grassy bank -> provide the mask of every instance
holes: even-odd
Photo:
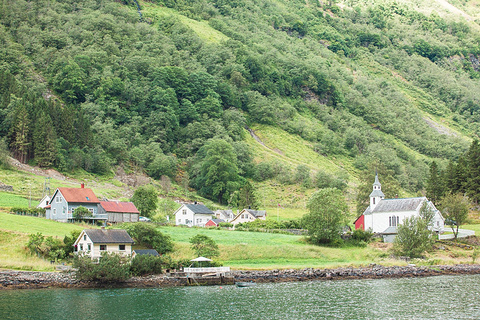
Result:
[[[224,265],[237,269],[273,269],[296,268],[329,268],[347,266],[360,266],[372,263],[387,265],[400,265],[406,262],[390,258],[389,249],[391,245],[376,242],[364,247],[348,247],[336,248],[316,246],[307,243],[304,237],[300,236],[283,234],[236,231],[196,228],[171,227],[162,226],[158,229],[172,238],[175,245],[175,251],[171,254],[173,258],[186,258],[190,259],[195,257],[190,247],[189,239],[197,234],[207,235],[216,241],[220,249],[220,255],[217,260],[222,261]],[[0,268],[9,269],[38,270],[52,270],[53,266],[47,262],[27,253],[24,248],[28,238],[28,234],[40,232],[46,236],[52,236],[61,239],[72,231],[93,227],[89,225],[67,224],[34,217],[13,215],[0,211]],[[454,247],[443,246],[444,248],[429,255],[426,260],[414,262],[420,264],[443,264],[468,263],[472,261],[472,250],[466,250]],[[476,224],[469,228],[479,228]]]

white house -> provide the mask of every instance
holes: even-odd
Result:
[[[40,201],[40,202],[37,206],[37,208],[45,208],[49,205],[50,199],[51,199],[49,195],[45,195]]]
[[[135,243],[126,230],[118,229],[107,230],[103,228],[101,229],[87,229],[83,230],[77,239],[74,244],[74,253],[89,256],[93,259],[95,258],[99,258],[103,252],[113,253],[125,255],[132,255],[132,245]]]
[[[216,218],[224,220],[225,222],[229,222],[235,218],[235,215],[232,210],[216,210],[215,213]],[[237,213],[238,215],[238,210]]]
[[[375,233],[383,235],[385,242],[391,242],[397,233],[396,228],[407,218],[415,216],[419,216],[422,206],[426,203],[434,213],[433,224],[431,227],[432,231],[441,232],[444,227],[444,219],[439,210],[437,210],[433,203],[429,201],[426,197],[421,197],[396,199],[386,199],[381,189],[381,185],[378,179],[378,175],[376,175],[373,185],[373,190],[370,196],[370,205],[359,218],[355,221],[355,229],[369,230]]]
[[[236,225],[240,223],[249,222],[251,222],[257,219],[264,220],[266,220],[266,215],[267,215],[265,210],[261,210],[243,209],[230,223],[235,226]]]
[[[204,205],[194,203],[196,204],[182,204],[182,206],[174,212],[175,219],[176,225],[180,225],[195,226],[204,227],[207,222],[216,214]]]

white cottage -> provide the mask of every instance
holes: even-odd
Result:
[[[370,196],[370,205],[365,211],[355,222],[355,229],[371,230],[374,233],[381,234],[386,242],[392,242],[396,234],[397,226],[401,224],[407,218],[415,216],[419,216],[422,206],[426,203],[435,214],[434,216],[432,230],[440,233],[444,227],[444,219],[439,210],[437,210],[433,203],[429,201],[426,197],[421,197],[397,199],[386,199],[381,189],[381,185],[378,179],[378,175],[376,175],[373,185],[373,190]]]
[[[49,195],[45,195],[40,201],[40,202],[37,206],[37,208],[45,208],[49,205],[50,199],[51,199]]]
[[[262,220],[266,220],[266,215],[267,215],[265,210],[261,210],[243,209],[230,223],[235,226],[236,225],[240,223],[249,222],[251,222],[258,219]]]
[[[208,208],[204,204],[184,204],[178,209],[174,213],[175,217],[176,225],[185,225],[190,227],[195,226],[204,227],[207,222],[214,217],[215,213]]]
[[[93,259],[101,257],[101,254],[105,252],[126,255],[132,255],[132,245],[135,243],[126,230],[118,229],[107,230],[103,228],[101,229],[87,229],[83,230],[77,239],[74,244],[74,253],[89,256]]]

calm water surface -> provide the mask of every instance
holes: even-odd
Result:
[[[241,288],[229,286],[140,289],[59,289],[0,291],[0,319],[325,319],[480,319],[480,275],[466,276],[441,276],[437,277],[369,280],[320,281],[289,283],[259,284],[255,287]]]

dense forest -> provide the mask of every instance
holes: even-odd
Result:
[[[381,166],[384,181],[410,194],[425,192],[433,160],[442,172],[461,160],[469,149],[472,138],[479,136],[480,104],[480,29],[476,17],[450,13],[440,6],[432,10],[426,1],[371,1],[197,0],[165,0],[135,1],[91,0],[80,1],[66,0],[0,0],[0,127],[1,147],[21,162],[57,169],[67,173],[80,168],[89,172],[106,175],[117,165],[144,172],[156,179],[168,177],[195,189],[202,195],[224,204],[239,201],[241,190],[252,187],[248,181],[259,182],[272,179],[286,185],[295,183],[306,187],[337,187],[345,190],[350,179]],[[306,165],[262,159],[245,140],[249,128],[256,125],[278,128],[307,142],[320,156],[352,163],[343,170],[313,169]],[[454,4],[462,11],[469,3],[457,0]]]

